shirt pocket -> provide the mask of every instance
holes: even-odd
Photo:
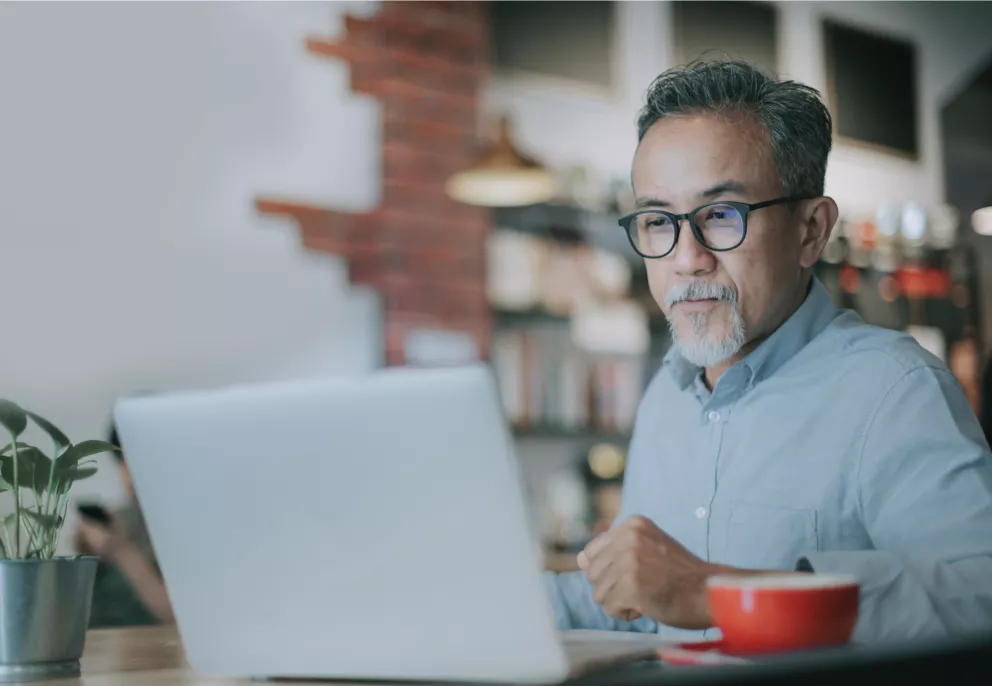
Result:
[[[793,570],[801,556],[818,550],[817,514],[816,510],[799,509],[737,501],[732,503],[726,537],[724,564],[749,569]]]

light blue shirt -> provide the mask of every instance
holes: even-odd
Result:
[[[700,370],[670,351],[642,400],[630,446],[620,521],[636,513],[647,517],[701,559],[743,568],[791,570],[805,557],[816,572],[854,574],[862,583],[861,610],[854,640],[864,642],[992,630],[992,458],[981,428],[959,384],[943,363],[920,347],[909,335],[868,325],[854,312],[835,308],[822,284],[814,278],[804,304],[751,354],[725,371],[710,394],[701,380]],[[673,630],[644,617],[630,624],[610,619],[593,599],[588,581],[581,572],[546,577],[559,626],[656,632],[679,638],[699,638],[706,634]]]

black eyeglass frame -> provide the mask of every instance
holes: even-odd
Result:
[[[747,233],[747,218],[749,213],[755,210],[786,203],[810,199],[805,196],[788,196],[755,203],[748,203],[724,200],[707,203],[698,207],[690,212],[682,214],[677,214],[654,208],[644,208],[624,216],[618,220],[619,226],[624,229],[631,246],[638,255],[647,259],[660,259],[670,254],[678,244],[682,220],[687,220],[694,237],[703,246],[708,250],[715,252],[726,252],[738,248],[745,240]],[[725,248],[715,248],[708,245],[702,236],[702,232],[697,226],[694,218],[698,212],[708,207],[722,205],[734,207],[741,215],[742,225],[741,238],[735,245]],[[674,230],[674,239],[671,248],[665,253],[658,255],[648,255],[639,250],[631,233],[631,227],[636,217],[647,213],[664,215],[673,222]]]

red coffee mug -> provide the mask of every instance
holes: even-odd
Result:
[[[738,655],[758,654],[815,648],[843,644],[849,641],[857,622],[859,605],[859,584],[853,577],[803,573],[784,573],[747,576],[714,576],[707,581],[707,594],[714,623],[721,631],[726,652]]]

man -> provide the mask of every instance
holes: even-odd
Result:
[[[630,447],[621,515],[612,529],[594,539],[579,556],[580,572],[548,577],[559,626],[658,632],[689,639],[713,625],[705,598],[705,579],[715,574],[753,574],[757,570],[854,574],[862,584],[861,612],[854,640],[873,641],[992,629],[992,457],[979,424],[956,380],[943,364],[906,335],[866,325],[854,312],[837,310],[812,271],[839,215],[835,202],[822,194],[833,123],[816,90],[794,82],[772,80],[743,62],[700,63],[667,71],[652,84],[638,122],[639,141],[631,176],[639,210],[621,220],[635,249],[645,258],[651,292],[668,319],[675,344],[643,397]]]

